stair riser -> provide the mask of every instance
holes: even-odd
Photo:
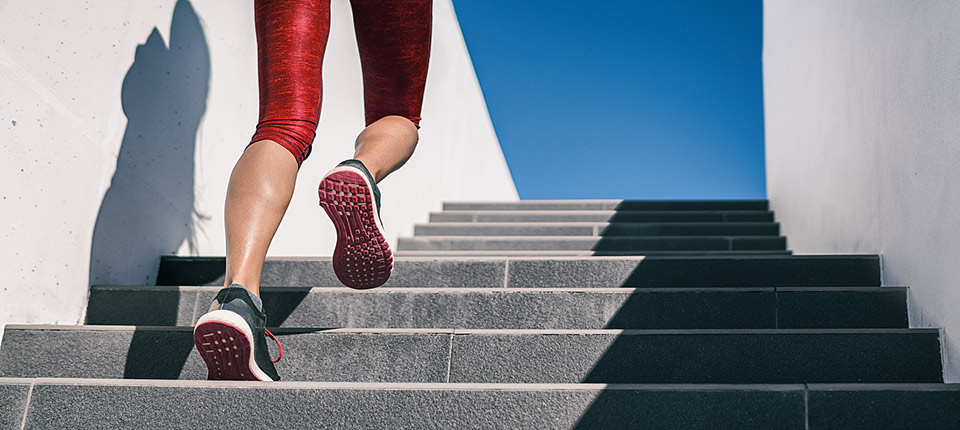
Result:
[[[733,257],[721,258],[647,257],[639,262],[613,259],[607,260],[575,259],[511,259],[508,265],[509,287],[585,287],[601,285],[608,286],[653,287],[763,287],[812,286],[879,286],[879,258],[875,256],[823,257],[805,257]]]
[[[429,219],[430,223],[457,222],[600,222],[621,223],[682,222],[774,222],[773,212],[768,211],[692,212],[684,212],[672,211],[664,212],[652,211],[648,212],[580,211],[510,211],[496,212],[474,211],[449,212],[431,213]]]
[[[687,210],[691,211],[702,210],[768,210],[768,202],[764,200],[734,200],[712,201],[631,201],[617,200],[595,201],[539,201],[531,200],[529,201],[505,202],[447,202],[442,205],[444,210],[556,210],[618,210],[627,211],[650,210]]]
[[[398,242],[398,250],[545,250],[631,251],[635,252],[650,251],[665,251],[700,250],[709,251],[732,250],[786,250],[786,238],[765,236],[717,237],[702,236],[694,237],[666,237],[662,238],[652,237],[544,237],[540,238],[522,237],[515,238],[436,236],[438,237],[424,237],[400,238]]]
[[[393,275],[383,287],[469,287],[480,288],[504,286],[514,288],[538,287],[542,288],[557,287],[590,288],[595,287],[776,287],[801,286],[880,286],[879,256],[874,255],[856,256],[696,257],[525,258],[439,259],[396,259]],[[343,287],[335,276],[329,259],[276,259],[265,262],[261,283],[265,286]],[[158,285],[223,285],[224,258],[164,257],[161,261]]]
[[[285,347],[285,358],[276,366],[285,379],[307,381],[545,383],[737,383],[942,382],[939,335],[936,330],[849,331],[845,333],[801,332],[727,332],[723,333],[657,332],[616,332],[550,333],[465,331],[461,334],[401,330],[373,332],[336,331],[301,333],[281,331],[276,333]],[[5,332],[4,348],[0,350],[0,368],[4,377],[71,377],[98,378],[203,379],[207,372],[193,348],[191,328],[146,330],[29,330],[12,327]]]
[[[472,328],[491,329],[592,329],[607,328],[640,329],[836,328],[907,328],[906,289],[885,287],[842,291],[777,290],[773,289],[735,290],[634,290],[586,292],[502,290],[421,292],[403,289],[360,292],[325,289],[265,289],[261,291],[270,327]],[[92,290],[87,315],[87,324],[160,326],[169,325],[192,326],[198,316],[203,314],[219,287],[147,289],[135,287],[125,289],[97,287]]]
[[[37,384],[31,395],[26,428],[155,428],[159,425],[169,428],[327,428],[400,429],[475,428],[618,428],[627,423],[636,428],[653,429],[684,428],[688,429],[727,428],[750,429],[791,428],[802,429],[804,420],[803,393],[800,388],[772,390],[750,389],[702,390],[660,389],[610,390],[531,390],[509,391],[447,390],[282,389],[260,388],[200,388],[46,385]],[[22,415],[23,409],[11,408]]]
[[[28,403],[28,396],[31,390],[30,383],[5,382],[0,378],[0,428],[9,429],[21,429],[21,425]],[[69,428],[70,426],[60,427],[63,428]]]
[[[780,256],[793,255],[789,250],[717,251],[610,251],[568,250],[564,251],[548,250],[516,250],[506,251],[484,250],[458,250],[454,251],[446,250],[437,251],[399,250],[394,254],[401,257],[571,257],[578,257],[641,256],[722,256]]]
[[[809,429],[849,429],[853,428],[872,429],[960,429],[960,384],[950,384],[921,387],[900,386],[862,388],[856,385],[835,387],[811,385],[808,396]]]
[[[685,223],[644,224],[635,223],[595,224],[541,225],[526,223],[522,225],[499,225],[505,223],[480,223],[447,225],[443,223],[416,225],[414,235],[419,237],[438,236],[597,236],[613,237],[620,236],[745,236],[749,235],[762,236],[779,236],[779,226],[774,223],[732,223],[725,225],[723,223],[699,224]]]
[[[766,334],[734,335],[730,334],[670,335],[623,334],[618,336],[592,335],[523,335],[457,336],[452,349],[451,382],[520,382],[529,383],[552,382],[653,383],[801,383],[836,382],[942,382],[939,339],[936,332],[922,334]]]
[[[751,429],[861,428],[880,429],[943,429],[960,427],[956,406],[960,401],[960,384],[811,385],[805,390],[803,385],[737,386],[642,386],[638,385],[529,387],[477,386],[445,389],[434,386],[400,387],[382,385],[340,387],[333,384],[287,383],[228,386],[216,383],[204,388],[175,381],[134,385],[133,381],[19,380],[0,380],[0,426],[19,429],[25,415],[26,428],[155,428],[160,423],[169,428],[434,428],[502,428],[505,422],[516,428],[620,428],[626,423],[637,429],[703,429],[726,428]],[[533,414],[530,405],[538,406]]]
[[[393,274],[383,287],[472,287],[479,288],[504,286],[506,258],[469,259],[436,259],[424,258],[409,260],[395,259]],[[343,287],[335,274],[329,258],[309,259],[270,259],[265,262],[261,276],[261,286],[272,286]],[[222,258],[172,258],[166,257],[161,260],[157,285],[222,285],[226,261]]]

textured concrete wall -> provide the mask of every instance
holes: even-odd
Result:
[[[0,212],[3,231],[0,246],[0,322],[75,323],[81,320],[89,284],[152,284],[160,254],[223,255],[222,209],[228,174],[253,132],[258,113],[256,51],[251,0],[79,1],[0,1]],[[384,224],[393,244],[397,235],[411,235],[414,222],[421,222],[445,200],[509,200],[518,198],[492,125],[450,0],[435,0],[434,47],[427,84],[419,151],[405,168],[382,183]],[[271,256],[330,255],[336,233],[317,204],[316,183],[331,166],[352,154],[353,139],[363,126],[362,87],[348,0],[332,0],[333,20],[325,64],[324,108],[313,154],[303,165],[294,200],[271,248]]]
[[[885,285],[909,285],[910,319],[913,327],[944,327],[946,378],[960,382],[960,215],[960,102],[960,1],[781,0],[764,3],[764,81],[766,124],[766,164],[768,195],[792,250],[799,252],[863,252],[883,254]]]

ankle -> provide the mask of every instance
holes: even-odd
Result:
[[[361,162],[366,169],[373,178],[376,184],[384,179],[390,173],[382,164],[375,162],[377,160],[361,155],[353,159]]]
[[[251,280],[246,280],[241,277],[227,277],[224,282],[223,288],[228,288],[238,286],[245,289],[253,295],[259,297],[260,295],[259,286],[259,282],[254,282]]]
[[[242,285],[238,283],[233,283],[224,288],[232,288],[241,289],[245,291],[256,306],[257,310],[261,312],[263,311],[263,303],[261,298],[256,294]]]

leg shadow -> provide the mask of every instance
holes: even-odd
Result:
[[[178,0],[174,10],[168,47],[156,27],[148,36],[145,43],[137,47],[134,61],[122,83],[121,104],[128,121],[117,159],[116,170],[101,205],[94,229],[91,251],[89,279],[90,284],[153,285],[160,255],[176,253],[183,243],[187,243],[191,250],[196,250],[195,218],[202,218],[195,209],[194,176],[197,133],[206,108],[210,71],[209,50],[200,21],[188,0]],[[175,339],[159,339],[161,333],[137,330],[131,343],[125,368],[125,378],[177,378],[190,351],[189,344]],[[171,323],[176,320],[177,303],[166,303],[153,309],[157,314],[150,321]]]
[[[194,218],[199,216],[195,210],[194,187],[195,150],[198,129],[206,108],[210,69],[209,51],[199,19],[187,0],[180,0],[175,7],[169,48],[155,28],[144,43],[137,48],[134,61],[122,84],[121,103],[128,121],[117,159],[115,172],[101,205],[94,229],[91,251],[89,280],[91,284],[153,285],[160,255],[176,253],[184,241],[195,250]]]

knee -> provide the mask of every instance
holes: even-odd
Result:
[[[420,129],[419,123],[422,118],[418,115],[410,115],[392,114],[390,115],[368,115],[366,119],[367,121],[366,125],[369,126],[375,123],[385,122],[397,127],[409,127],[411,124],[416,130]]]
[[[316,130],[316,124],[310,121],[298,120],[264,120],[259,123],[250,143],[265,140],[273,141],[285,148],[297,159],[298,168],[309,155],[312,149],[312,144],[315,138]]]

